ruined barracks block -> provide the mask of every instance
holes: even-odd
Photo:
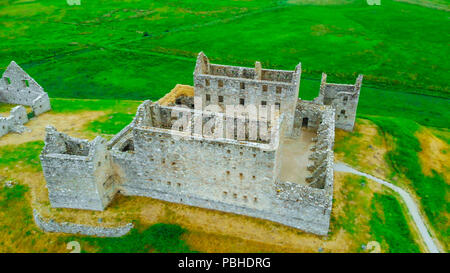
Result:
[[[27,106],[31,106],[34,113],[37,116],[47,111],[51,110],[50,101],[48,95],[40,85],[32,78],[18,65],[13,60],[3,74],[0,80],[0,102],[12,104],[18,104]]]
[[[362,85],[363,75],[359,75],[354,85],[350,84],[346,84],[326,83],[327,76],[325,73],[322,73],[321,83],[319,96],[314,100],[316,103],[333,106],[336,112],[336,127],[348,131],[353,131],[355,121],[361,86]]]
[[[260,62],[256,62],[254,68],[212,64],[204,53],[200,52],[197,58],[196,65],[194,72],[194,79],[195,97],[201,98],[196,100],[196,109],[203,109],[211,104],[223,107],[226,105],[241,105],[243,106],[252,105],[256,106],[265,105],[269,106],[274,105],[280,108],[281,112],[286,113],[286,121],[289,135],[293,126],[295,109],[299,92],[301,72],[301,64],[299,63],[293,71],[263,69]]]
[[[360,78],[355,86],[349,87],[323,85],[317,102],[298,100],[298,89],[301,70],[300,65],[293,71],[283,71],[262,69],[258,62],[254,69],[210,64],[206,56],[200,52],[194,74],[194,87],[179,85],[157,102],[147,100],[140,105],[132,122],[106,143],[104,139],[98,137],[91,142],[70,137],[57,131],[52,127],[48,127],[41,161],[52,207],[104,210],[118,191],[123,195],[144,196],[161,200],[266,219],[319,235],[327,235],[329,227],[333,194],[333,151],[335,127],[340,118],[335,118],[335,107],[342,107],[337,103],[330,103],[345,94],[349,96],[347,103],[351,102],[356,105],[350,96],[359,91]],[[272,107],[260,107],[256,116],[266,118],[254,120],[248,116],[226,111],[225,106],[232,105],[246,106],[253,104]],[[353,126],[354,121],[349,120],[342,127],[349,129]],[[214,111],[207,106],[214,104],[221,106]],[[262,112],[270,111],[270,117]]]

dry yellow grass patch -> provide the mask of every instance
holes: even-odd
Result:
[[[42,195],[42,186],[38,183],[39,179],[35,179],[36,177],[44,175],[33,172],[14,172],[10,170],[0,169],[0,174],[14,175],[15,180],[19,180],[21,184],[29,185],[31,194],[25,194],[26,202],[21,204],[17,207],[12,208],[15,212],[12,218],[11,213],[7,214],[6,211],[0,210],[0,221],[1,225],[0,232],[0,253],[17,253],[44,252],[59,253],[70,252],[66,248],[66,244],[58,241],[58,238],[68,236],[63,234],[44,233],[32,222],[24,222],[27,221],[24,208],[31,211],[30,204],[32,204],[36,194]],[[4,227],[10,227],[8,229]]]
[[[52,125],[59,131],[69,134],[74,137],[84,137],[88,136],[92,138],[92,134],[83,132],[78,128],[83,128],[84,125],[106,114],[102,111],[83,111],[85,112],[67,113],[57,113],[47,112],[32,119],[24,125],[32,131],[19,134],[10,133],[0,138],[0,146],[5,145],[16,145],[38,140],[44,140],[45,136],[45,127],[48,125]]]
[[[428,176],[432,176],[432,169],[439,173],[442,174],[446,182],[450,184],[450,148],[448,144],[439,138],[434,135],[430,130],[422,127],[422,129],[417,132],[416,136],[420,143],[422,151],[418,154],[422,168],[423,173]]]
[[[27,236],[23,236],[23,233],[19,234],[16,232],[0,232],[1,238],[0,253],[37,253],[41,252],[54,253],[59,253],[70,252],[66,248],[66,244],[64,243],[58,242],[58,238],[66,235],[59,235],[48,233],[41,233],[37,226],[36,226],[26,231],[28,232]],[[12,219],[5,216],[3,212],[0,212],[0,216],[3,225],[8,225],[15,224],[11,221],[17,221],[17,218]]]
[[[329,237],[324,237],[306,233],[299,230],[269,221],[250,217],[162,201],[144,197],[118,195],[105,211],[91,211],[71,209],[59,209],[51,208],[48,199],[48,194],[42,172],[6,170],[1,171],[29,186],[30,190],[29,200],[33,208],[37,208],[45,220],[53,219],[60,222],[65,221],[75,223],[109,227],[117,226],[137,219],[143,228],[156,223],[168,223],[177,224],[189,230],[183,237],[193,249],[203,252],[317,252],[319,248],[323,248],[324,252],[353,252],[360,251],[360,245],[370,241],[370,227],[368,223],[371,217],[369,204],[374,192],[380,192],[384,190],[379,184],[369,181],[362,190],[357,184],[348,185],[348,177],[358,178],[356,176],[340,173],[335,173],[334,201]],[[19,247],[8,248],[8,252],[24,250],[29,251],[41,251],[45,249],[51,252],[68,252],[63,243],[56,244],[52,243],[62,234],[39,234],[39,242],[35,242],[36,246],[30,246],[34,231],[29,238],[24,238]],[[343,218],[348,218],[349,207],[355,211],[354,224],[358,229],[352,233],[335,224]],[[13,245],[15,236],[11,236],[10,241],[7,245]],[[98,224],[98,218],[102,218],[103,222]],[[37,227],[31,228],[37,232]]]
[[[322,36],[331,32],[330,28],[327,26],[323,24],[317,24],[319,25],[315,25],[311,26],[311,35],[316,36]]]
[[[165,106],[169,104],[174,103],[177,98],[181,96],[185,96],[192,97],[194,96],[194,87],[187,85],[177,84],[172,90],[159,100],[158,99],[158,104]]]
[[[390,171],[390,169],[385,159],[385,154],[391,149],[390,146],[391,141],[379,134],[377,127],[375,124],[368,120],[362,119],[358,119],[353,132],[349,132],[339,129],[336,130],[335,139],[336,146],[335,153],[335,160],[345,162],[355,167],[360,170],[381,178],[386,178]]]
[[[31,2],[23,3],[23,5],[11,5],[7,7],[9,8],[4,8],[0,10],[0,16],[7,16],[23,18],[24,17],[29,17],[34,16],[34,15],[43,13],[46,14],[50,14],[54,12],[56,8],[56,7],[51,5],[47,6],[40,3],[34,3],[30,1]]]
[[[246,253],[269,253],[273,252],[294,253],[299,252],[299,250],[290,248],[286,248],[269,244],[252,241],[245,240],[235,237],[216,234],[207,234],[200,232],[190,232],[183,235],[183,239],[187,242],[189,246],[197,251],[209,253],[227,253],[231,252]]]

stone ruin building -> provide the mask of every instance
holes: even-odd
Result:
[[[313,100],[316,103],[326,105],[332,105],[336,113],[336,127],[349,131],[353,130],[356,117],[356,113],[363,76],[359,75],[354,85],[346,84],[326,83],[327,75],[322,72],[322,77],[319,96]]]
[[[90,142],[68,136],[48,125],[44,148],[40,157],[52,207],[94,210],[104,210],[116,194],[145,196],[157,199],[266,219],[320,235],[326,235],[328,231],[333,198],[333,148],[335,127],[352,130],[361,81],[360,76],[356,86],[322,84],[319,97],[314,102],[298,99],[301,73],[300,63],[293,71],[263,69],[258,61],[254,68],[212,64],[204,54],[199,53],[194,72],[194,86],[177,85],[171,92],[157,102],[147,100],[140,105],[132,122],[109,141],[99,136]],[[346,110],[345,118],[335,117],[335,107]],[[257,120],[247,113],[257,108]],[[341,92],[349,97],[344,104]],[[230,112],[228,106],[234,106]]]
[[[0,102],[10,104],[19,104],[19,106],[14,107],[7,118],[0,115],[0,137],[10,132],[22,133],[27,129],[22,125],[29,121],[28,120],[27,111],[23,105],[31,107],[34,115],[37,116],[47,111],[51,110],[50,101],[48,95],[40,85],[32,78],[18,65],[13,60],[3,74],[0,80]]]

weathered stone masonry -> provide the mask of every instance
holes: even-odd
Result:
[[[110,155],[106,148],[106,140],[100,137],[96,138],[91,142],[70,137],[64,134],[57,132],[52,126],[46,128],[47,132],[45,142],[46,144],[42,152],[45,159],[41,161],[49,192],[49,198],[53,207],[73,208],[97,210],[103,210],[109,203],[117,190],[114,184],[114,179],[111,164]]]
[[[323,72],[321,83],[319,96],[313,100],[314,102],[320,104],[333,106],[336,112],[336,127],[349,131],[353,130],[356,117],[357,106],[359,100],[360,90],[362,83],[363,75],[359,75],[354,85],[350,84],[344,84],[326,83],[327,75]]]
[[[297,99],[301,65],[293,71],[264,70],[258,62],[254,69],[210,64],[205,55],[200,52],[194,74],[194,100],[185,92],[178,98],[172,95],[165,97],[175,100],[164,105],[147,100],[140,105],[133,121],[107,143],[99,136],[91,142],[70,137],[51,128],[47,128],[46,144],[41,154],[41,161],[47,183],[51,205],[55,207],[101,210],[105,209],[116,193],[145,196],[162,200],[267,219],[317,234],[327,235],[332,205],[333,181],[333,153],[335,118],[335,111],[332,105],[324,105]],[[311,149],[308,166],[302,166],[310,173],[302,184],[279,179],[284,139],[298,139],[305,129],[315,131],[314,144]],[[252,121],[220,111],[214,112],[204,110],[207,105],[217,103],[221,106],[254,104],[272,106],[278,109],[272,119],[267,120],[268,138],[251,138]],[[206,129],[196,128],[195,120],[201,120],[203,124],[214,120],[214,137]],[[242,122],[246,132],[238,134],[233,126]],[[180,127],[175,126],[184,117],[190,122]],[[180,106],[180,102],[189,102],[186,108]]]
[[[103,237],[120,237],[125,235],[135,226],[131,223],[117,227],[106,227],[92,226],[77,224],[66,222],[59,223],[52,219],[48,221],[44,220],[39,214],[37,210],[33,210],[33,216],[34,220],[38,227],[47,232],[67,233],[85,235]]]
[[[22,125],[27,122],[28,122],[28,118],[26,110],[23,106],[16,106],[10,111],[10,115],[7,117],[1,117],[0,115],[0,137],[10,132],[22,133],[25,129],[26,128]]]
[[[294,71],[262,69],[260,63],[256,61],[255,68],[251,68],[211,64],[206,56],[201,52],[198,57],[194,73],[194,77],[195,97],[201,98],[195,101],[200,102],[202,106],[196,105],[196,109],[203,109],[210,104],[222,106],[229,105],[240,105],[244,106],[249,105],[274,105],[279,107],[281,112],[285,113],[288,133],[290,134],[293,127],[294,117],[293,118],[299,93],[301,70],[301,64],[297,65]]]

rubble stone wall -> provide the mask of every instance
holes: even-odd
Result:
[[[28,118],[25,107],[19,105],[15,107],[10,111],[10,115],[8,117],[4,117],[0,116],[0,137],[8,133],[9,132],[15,132],[20,133],[24,131],[24,127],[23,124],[27,122],[28,122]]]
[[[346,84],[326,83],[327,76],[324,72],[322,75],[321,85],[319,95],[314,101],[314,102],[325,105],[330,105],[334,108],[336,113],[335,118],[335,127],[348,131],[352,131],[353,129],[356,118],[356,114],[363,77],[362,75],[359,75],[354,85],[350,84]]]
[[[36,224],[41,229],[46,232],[77,234],[84,235],[102,237],[120,237],[125,235],[135,226],[131,223],[117,227],[110,227],[92,226],[72,223],[66,222],[57,222],[53,220],[45,221],[39,214],[37,210],[33,210],[33,217]]]

